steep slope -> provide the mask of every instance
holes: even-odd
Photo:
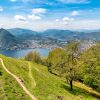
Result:
[[[6,67],[4,63],[2,58],[0,58],[0,61],[1,65],[5,71],[15,79],[22,88],[27,95],[33,100],[37,100],[36,99],[34,96],[34,95],[31,94],[29,90],[28,92],[28,90],[23,83],[23,81],[17,76],[9,71]]]
[[[11,33],[4,29],[0,29],[0,49],[6,49],[7,50],[8,49],[12,50],[24,48],[28,47],[28,43],[22,40],[11,34]]]
[[[16,36],[14,36],[8,32],[8,31],[4,29],[0,29],[0,48],[3,49],[1,48],[5,49],[9,48],[13,47],[12,48],[16,46],[17,46],[18,42],[15,37]]]
[[[71,92],[69,89],[69,85],[64,81],[60,78],[48,72],[47,67],[37,64],[29,62],[22,60],[15,59],[11,58],[8,58],[4,56],[0,55],[0,58],[2,58],[4,62],[5,65],[10,72],[16,75],[22,80],[23,84],[25,84],[26,88],[39,100],[58,100],[57,96],[62,96],[63,98],[63,100],[68,100],[66,99],[72,100],[76,100],[82,98],[82,100],[97,100],[97,98],[92,96],[91,94],[83,90],[78,87],[75,86],[74,88],[74,92]],[[1,64],[0,66],[0,87],[2,91],[0,95],[0,99],[5,98],[7,98],[3,100],[9,99],[12,100],[30,100],[29,96],[26,94],[25,93],[13,77],[8,74],[5,70],[4,71]]]

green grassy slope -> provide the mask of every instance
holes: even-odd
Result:
[[[82,99],[83,100],[97,100],[97,98],[92,96],[91,94],[78,87],[74,86],[74,92],[70,92],[69,87],[69,85],[60,78],[48,72],[47,68],[44,66],[29,62],[21,60],[10,58],[0,55],[0,58],[2,58],[6,67],[10,71],[14,74],[18,76],[23,82],[29,91],[39,100],[58,100],[57,97],[58,96],[63,96],[63,100],[80,100],[81,97]],[[30,100],[29,96],[26,94],[25,93],[13,77],[8,74],[8,73],[4,71],[1,65],[0,66],[0,70],[2,73],[2,75],[0,77],[0,100]]]

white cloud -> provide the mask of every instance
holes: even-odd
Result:
[[[62,20],[64,25],[68,25],[70,22],[74,21],[74,18],[64,17]]]
[[[79,12],[77,11],[72,11],[71,16],[75,16],[79,15]]]
[[[0,12],[2,12],[4,10],[3,7],[0,6]]]
[[[42,18],[39,16],[37,16],[33,14],[32,15],[28,15],[28,18],[32,20],[38,20]]]
[[[76,4],[85,3],[89,3],[89,0],[57,0],[63,3],[70,4]]]
[[[13,17],[17,20],[22,21],[26,21],[26,18],[24,16],[20,15],[16,15]]]
[[[32,9],[32,13],[35,14],[42,14],[46,13],[47,10],[43,8],[34,8],[36,9]]]
[[[3,26],[3,24],[0,24],[0,28],[4,27]]]
[[[29,23],[26,22],[28,21],[19,21],[15,20],[11,17],[5,16],[0,16],[0,22],[2,27],[3,24],[3,28],[13,28],[15,27],[26,28],[38,31],[49,29],[55,29],[53,28],[58,29],[70,29],[68,30],[73,29],[75,30],[80,29],[91,29],[89,30],[94,29],[100,29],[100,20],[98,19],[92,20],[88,19],[87,21],[87,19],[83,19],[79,20],[80,19],[75,20],[77,19],[73,20],[72,18],[70,19],[74,21],[70,21],[70,23],[67,23],[67,21],[62,21],[64,20],[68,20],[68,18],[59,19],[59,22],[55,22],[55,20],[44,20],[34,21],[28,20]],[[9,23],[10,21],[10,25]]]
[[[54,21],[58,22],[61,20],[57,19]]]
[[[74,21],[74,18],[66,17],[61,18],[63,19],[58,19],[54,20],[56,21],[56,23],[60,24],[58,23],[65,25],[71,24],[69,23]]]
[[[73,18],[65,17],[61,20],[68,22],[73,21],[75,19]]]
[[[65,21],[69,21],[70,20],[69,17],[65,17],[61,20]]]

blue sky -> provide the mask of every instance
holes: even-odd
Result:
[[[24,28],[28,28],[33,30],[37,30],[37,31],[55,28],[58,29],[72,29],[76,30],[85,29],[99,29],[100,27],[100,0],[1,0],[0,3],[0,27],[7,28],[13,28],[17,27]]]

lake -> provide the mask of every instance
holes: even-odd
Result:
[[[26,55],[30,52],[32,51],[36,51],[40,53],[41,56],[48,56],[50,50],[48,49],[42,48],[38,48],[36,49],[29,49],[15,50],[0,50],[0,54],[2,54],[9,57],[18,58],[24,57]]]

